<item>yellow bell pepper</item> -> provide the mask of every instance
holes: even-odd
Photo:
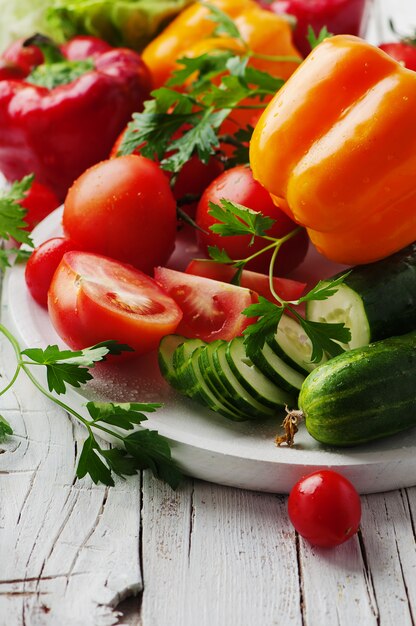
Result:
[[[334,36],[318,45],[268,105],[255,128],[250,147],[250,161],[254,176],[273,196],[276,203],[296,221],[307,228],[311,240],[322,254],[334,261],[347,264],[368,263],[387,256],[416,240],[416,73],[404,68],[382,51],[354,36]]]
[[[212,0],[211,4],[232,18],[249,50],[264,58],[251,58],[250,63],[257,68],[284,79],[288,78],[298,65],[301,56],[292,43],[291,27],[286,19],[262,8],[253,0]],[[167,28],[144,49],[142,56],[152,74],[155,87],[163,85],[177,67],[177,59],[183,57],[194,57],[215,48],[238,49],[240,44],[226,36],[212,37],[216,25],[209,17],[209,9],[197,1],[185,10],[170,23]],[[270,56],[290,57],[281,61],[270,60]]]

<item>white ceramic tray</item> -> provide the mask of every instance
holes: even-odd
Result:
[[[133,369],[131,363],[118,366],[99,366],[94,370],[96,378],[84,391],[87,397],[119,401],[163,402],[164,407],[149,417],[146,425],[158,431],[170,440],[174,457],[186,474],[213,482],[248,489],[287,494],[293,485],[302,475],[323,467],[336,469],[349,478],[361,493],[371,493],[416,485],[416,429],[370,445],[345,449],[332,449],[316,443],[301,425],[294,448],[274,446],[274,437],[279,429],[278,421],[234,423],[176,394],[163,380],[159,374],[155,354],[141,360]],[[23,266],[15,266],[7,272],[3,295],[3,319],[25,347],[44,347],[52,342],[64,346],[50,324],[47,312],[32,300],[25,286]],[[36,244],[61,232],[61,210],[57,209],[32,232]],[[328,276],[334,269],[311,251],[305,264],[297,272],[310,281],[315,274]],[[186,250],[182,242],[171,263],[177,268],[185,255],[193,255],[193,248]],[[70,401],[79,408],[85,401],[85,397],[73,391]]]

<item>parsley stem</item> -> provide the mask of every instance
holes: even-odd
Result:
[[[11,344],[15,352],[17,361],[17,365],[13,376],[8,384],[1,390],[0,395],[2,395],[7,392],[7,390],[11,388],[15,382],[20,372],[21,368],[21,359],[20,346],[15,338],[8,330],[4,325],[0,324],[0,331],[8,340]]]

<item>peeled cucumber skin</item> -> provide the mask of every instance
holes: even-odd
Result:
[[[344,281],[346,285],[355,291],[362,299],[370,330],[369,342],[377,341],[385,338],[410,332],[416,328],[416,242],[402,250],[386,258],[374,263],[354,267]],[[326,301],[330,304],[331,298]]]
[[[393,337],[345,352],[321,365],[306,377],[299,398],[299,407],[304,415],[306,427],[310,435],[321,443],[342,447],[353,446],[382,438],[416,426],[416,330],[405,335]]]

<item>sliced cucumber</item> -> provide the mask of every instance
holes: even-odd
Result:
[[[311,363],[312,349],[312,343],[300,324],[294,319],[287,315],[283,315],[279,323],[277,331],[272,339],[268,342],[273,351],[284,361],[288,363],[293,368],[302,373],[309,373],[321,363]]]
[[[274,412],[270,407],[263,404],[250,394],[234,375],[230,368],[226,358],[226,353],[229,342],[221,341],[217,343],[208,344],[207,348],[201,352],[202,369],[205,376],[217,387],[218,391],[225,400],[248,418],[260,418],[272,416]]]
[[[175,388],[177,388],[177,380],[175,370],[173,363],[173,356],[177,347],[187,341],[185,337],[173,334],[171,335],[167,335],[163,337],[159,345],[158,356],[158,362],[161,374],[166,381]]]
[[[253,352],[250,356],[251,360],[258,368],[262,373],[274,383],[283,389],[297,396],[306,376],[294,369],[275,353],[271,346],[265,343],[263,347]]]
[[[187,362],[196,348],[201,347],[207,345],[204,341],[198,338],[193,338],[191,339],[187,339],[183,342],[178,345],[172,356],[172,366],[176,372],[183,364]]]
[[[263,374],[252,362],[246,355],[243,338],[239,336],[228,343],[226,351],[226,358],[232,372],[243,387],[256,399],[266,406],[273,408],[284,407],[287,405],[294,406],[296,402],[293,395],[282,389]]]
[[[412,331],[416,326],[416,243],[413,244],[391,256],[371,264],[354,267],[334,295],[326,300],[308,302],[306,308],[307,319],[322,322],[343,322],[351,331],[351,340],[345,347],[350,349],[367,345],[371,342]]]
[[[247,419],[247,417],[224,402],[208,383],[200,367],[199,356],[201,351],[205,349],[205,344],[197,347],[193,350],[191,355],[176,371],[176,375],[179,386],[179,390],[185,395],[190,397],[214,411],[234,421],[241,421]]]

